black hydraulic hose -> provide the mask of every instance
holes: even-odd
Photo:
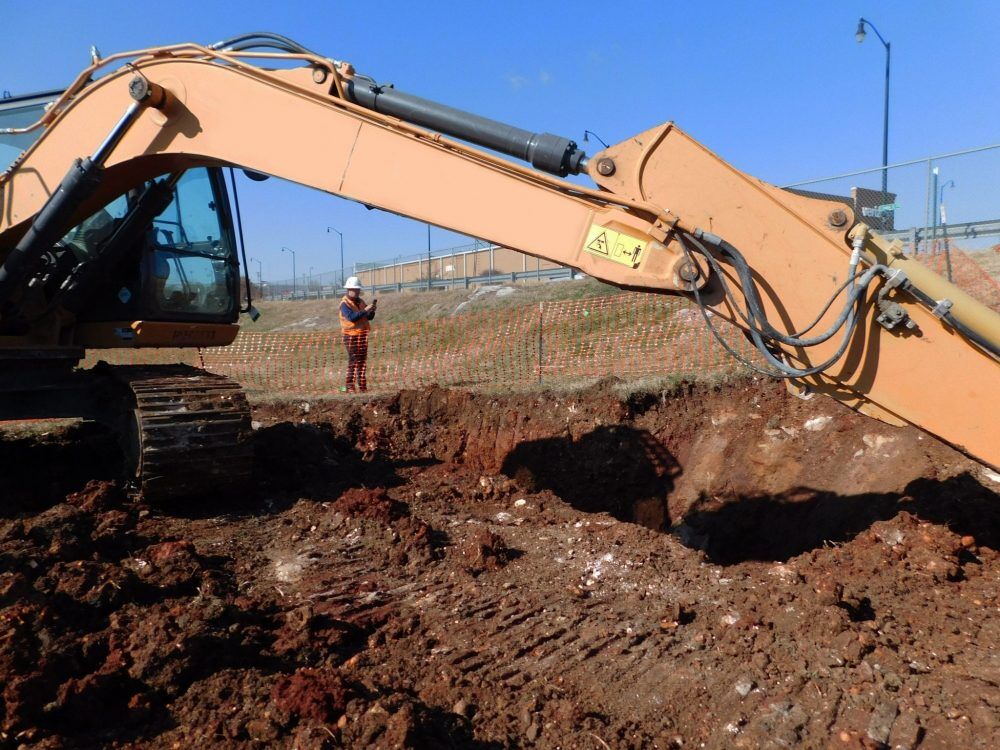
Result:
[[[818,314],[810,324],[797,332],[792,332],[788,335],[795,337],[801,337],[814,328],[821,320],[842,292],[849,286],[856,283],[864,277],[865,271],[852,274],[834,291]],[[701,242],[691,235],[685,235],[686,239],[699,249],[702,255],[709,256],[709,252]],[[724,275],[720,275],[720,281],[727,297],[732,301],[733,297]],[[735,309],[740,318],[748,325],[752,325],[737,306]]]
[[[694,287],[693,292],[700,311],[711,332],[728,353],[745,365],[758,372],[777,378],[797,378],[820,373],[836,363],[843,355],[849,345],[860,316],[861,301],[860,292],[853,298],[847,309],[846,324],[842,340],[836,352],[821,364],[808,368],[796,368],[790,367],[775,357],[763,339],[764,335],[752,322],[755,317],[750,309],[744,317],[724,280],[721,268],[711,254],[704,255],[722,282],[727,298],[740,317],[748,323],[748,330],[755,347],[779,372],[775,372],[763,369],[745,359],[733,350],[724,340],[715,328],[708,315],[698,289]],[[863,275],[869,278],[857,289],[864,291],[878,270],[873,267]],[[678,239],[684,252],[692,262],[690,251],[682,236],[678,235]],[[745,289],[744,296],[749,297]]]
[[[224,51],[228,49],[235,50],[248,49],[254,47],[271,47],[289,52],[320,56],[314,52],[288,37],[272,32],[252,32],[243,34],[209,45],[209,49]],[[247,44],[247,42],[260,42],[259,44],[255,43]]]
[[[841,312],[828,330],[822,334],[808,338],[783,333],[774,328],[767,320],[749,265],[738,249],[723,239],[697,229],[694,237],[704,239],[714,245],[729,258],[740,277],[743,291],[752,317],[758,321],[764,335],[791,346],[809,347],[830,340],[843,327],[854,304],[860,296],[864,294],[874,274],[851,291],[848,296],[848,300]],[[872,274],[870,269],[866,274]]]

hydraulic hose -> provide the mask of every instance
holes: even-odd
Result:
[[[843,310],[830,330],[820,336],[809,339],[779,333],[768,323],[755,287],[749,266],[736,248],[716,236],[695,230],[695,236],[678,233],[678,239],[685,254],[691,259],[690,241],[705,258],[720,280],[725,297],[739,318],[743,320],[755,348],[776,371],[764,369],[747,360],[732,349],[717,331],[709,316],[699,290],[692,290],[703,318],[714,336],[730,355],[752,369],[772,377],[785,378],[798,378],[823,372],[837,362],[847,350],[859,320],[863,296],[875,276],[886,273],[888,269],[880,265],[873,266],[862,274],[856,274],[857,264],[854,255],[860,256],[860,251],[853,253],[847,280],[836,290],[817,317],[804,331],[809,330],[816,325],[844,289],[849,288],[848,297]],[[791,367],[773,355],[767,339],[803,348],[828,340],[843,328],[842,341],[833,355],[820,364],[807,368]],[[740,285],[747,303],[746,313],[741,309],[730,289],[724,273],[716,258],[698,240],[700,236],[716,246],[721,254],[733,265],[740,279]]]

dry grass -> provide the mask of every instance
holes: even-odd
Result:
[[[463,313],[522,306],[543,301],[578,299],[609,295],[617,291],[614,287],[591,279],[572,281],[514,284],[498,284],[478,289],[435,290],[430,292],[405,291],[400,293],[380,294],[377,321],[381,323],[395,323],[440,318]],[[245,317],[241,322],[245,330],[253,332],[282,331],[337,330],[339,326],[337,308],[340,302],[339,298],[327,300],[295,301],[262,301],[254,303],[263,315],[255,324]],[[512,292],[496,294],[503,289],[512,289]]]
[[[974,260],[981,266],[996,280],[1000,283],[1000,244],[996,247],[977,252],[972,252],[968,253],[969,257]]]

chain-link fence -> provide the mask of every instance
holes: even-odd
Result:
[[[858,218],[880,233],[903,242],[908,252],[913,255],[947,253],[954,247],[973,254],[994,248],[1000,241],[1000,144],[892,165],[795,183],[783,187],[798,193],[843,202],[852,208]]]

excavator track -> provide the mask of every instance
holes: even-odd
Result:
[[[202,493],[216,494],[236,491],[249,485],[252,475],[251,415],[246,395],[238,384],[228,378],[184,365],[164,366],[127,366],[110,368],[114,379],[127,388],[131,396],[132,408],[126,410],[122,432],[127,472],[147,501],[159,502],[190,497]]]

